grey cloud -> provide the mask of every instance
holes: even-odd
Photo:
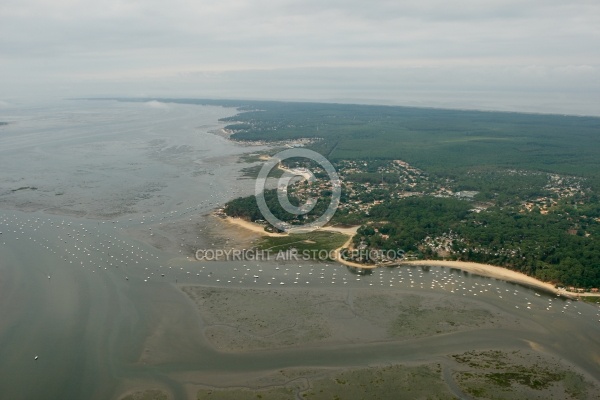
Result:
[[[292,0],[156,1],[27,1],[4,0],[0,6],[0,84],[3,88],[2,97],[53,95],[57,96],[132,95],[138,93],[169,95],[303,99],[347,99],[403,103],[410,102],[409,93],[419,104],[445,97],[444,105],[467,94],[474,99],[479,93],[483,101],[498,92],[498,107],[524,107],[505,92],[522,93],[521,100],[543,92],[563,93],[564,109],[576,110],[582,102],[577,97],[599,96],[600,2],[584,0],[568,2],[554,0],[506,1],[490,0],[424,1]],[[560,103],[547,109],[560,110]],[[543,100],[532,106],[549,103]]]

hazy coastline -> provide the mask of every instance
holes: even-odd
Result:
[[[360,386],[380,376],[381,382],[372,386],[373,393],[397,393],[420,381],[423,393],[432,388],[443,398],[453,398],[486,382],[483,373],[507,373],[459,362],[454,356],[486,360],[491,348],[504,363],[529,373],[533,369],[517,352],[538,357],[551,374],[576,374],[582,393],[594,393],[597,355],[581,348],[600,348],[596,307],[569,301],[532,288],[517,285],[477,274],[479,265],[472,266],[473,275],[448,265],[437,268],[435,262],[357,271],[335,262],[246,261],[200,262],[193,258],[196,248],[250,247],[265,233],[211,215],[215,209],[234,197],[252,192],[253,181],[241,178],[237,158],[248,149],[206,131],[227,110],[175,105],[158,109],[142,104],[98,103],[66,107],[61,114],[51,109],[55,128],[49,130],[42,111],[8,127],[0,140],[3,165],[0,210],[0,284],[11,288],[0,295],[0,345],[6,350],[0,362],[0,392],[12,398],[53,398],[134,399],[145,393],[149,398],[188,399],[206,395],[239,398],[260,394],[269,399],[311,394],[312,387],[332,393],[349,391],[360,397]],[[564,382],[557,382],[543,393],[564,395]],[[114,118],[111,129],[95,127],[109,117]],[[337,232],[352,235],[356,228],[333,228]],[[114,206],[125,213],[106,214]],[[126,143],[133,151],[118,151]],[[11,190],[35,186],[38,190]]]

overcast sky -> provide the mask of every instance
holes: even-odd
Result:
[[[418,0],[195,0],[0,0],[0,105],[31,97],[116,96],[151,96],[314,100],[588,114],[600,115],[600,1],[596,0]]]

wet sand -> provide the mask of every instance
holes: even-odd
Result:
[[[255,369],[246,372],[232,371],[220,376],[198,373],[195,378],[206,383],[190,386],[189,393],[199,393],[200,398],[253,398],[258,395],[268,400],[305,395],[309,398],[327,398],[333,394],[342,395],[346,398],[365,398],[361,390],[387,398],[398,390],[412,390],[410,398],[419,398],[419,391],[442,398],[478,398],[482,395],[508,399],[533,398],[570,398],[594,399],[599,387],[594,377],[554,353],[546,338],[548,326],[539,326],[540,320],[532,321],[488,304],[430,292],[348,289],[237,289],[185,286],[183,290],[197,306],[205,325],[204,333],[208,344],[224,354],[276,357],[286,354],[293,364],[307,367],[284,367],[274,371]],[[359,364],[338,365],[335,349],[361,355]],[[320,358],[314,358],[319,352],[328,360],[328,368],[319,367]],[[401,378],[406,375],[413,377],[410,382]],[[512,374],[519,370],[519,382]],[[370,368],[360,368],[366,362]],[[511,389],[507,392],[505,379]]]
[[[367,343],[410,339],[453,332],[513,325],[508,317],[493,308],[483,306],[477,307],[459,298],[453,299],[433,294],[421,295],[402,291],[375,293],[369,290],[301,289],[294,288],[280,289],[234,289],[193,286],[182,286],[182,290],[195,302],[205,323],[204,334],[206,339],[216,350],[229,353],[242,353],[270,349],[282,349],[307,345],[314,346]]]
[[[238,166],[233,158],[241,150],[217,137],[214,142],[201,130],[195,129],[195,108],[185,105],[183,114],[140,110],[143,105],[109,106],[91,114],[90,131],[71,121],[87,120],[86,108],[55,119],[31,120],[44,129],[27,131],[28,120],[1,138],[0,235],[0,326],[0,393],[11,398],[193,399],[211,392],[213,398],[304,395],[308,398],[332,397],[332,393],[365,398],[367,389],[382,396],[407,391],[407,376],[418,377],[414,396],[433,390],[441,398],[474,389],[492,373],[505,373],[459,362],[452,356],[468,354],[478,363],[489,349],[541,356],[540,365],[551,365],[558,359],[589,381],[600,375],[599,308],[550,296],[532,289],[452,269],[413,265],[377,269],[361,275],[336,263],[307,265],[266,262],[197,262],[191,258],[196,247],[251,246],[257,234],[213,219],[205,214],[245,189],[246,181],[236,181]],[[511,388],[532,398],[544,391],[522,392],[518,382]],[[473,379],[461,373],[471,368],[480,371]],[[38,190],[10,191],[22,186],[36,186]],[[121,151],[124,141],[134,150],[130,153]],[[587,398],[598,391],[589,390],[578,397]],[[509,357],[506,365],[523,362]],[[120,115],[126,122],[113,122]],[[213,119],[206,126],[218,126]],[[55,130],[45,130],[55,122]]]
[[[467,352],[438,358],[428,363],[373,365],[369,368],[300,368],[271,371],[259,376],[247,377],[232,377],[231,387],[205,385],[196,387],[198,398],[225,399],[253,399],[258,397],[267,400],[297,398],[329,399],[333,396],[345,399],[361,399],[370,398],[393,399],[400,398],[457,399],[491,398],[498,399],[595,399],[599,386],[580,374],[571,366],[554,357],[525,350],[515,351],[501,350]],[[511,390],[507,390],[507,384],[511,385]]]

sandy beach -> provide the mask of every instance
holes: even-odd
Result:
[[[286,233],[276,233],[268,232],[264,230],[264,225],[248,221],[240,218],[236,218],[227,216],[227,217],[221,219],[229,223],[254,232],[265,236],[276,237],[284,237],[289,235]],[[317,229],[320,231],[335,232],[344,234],[349,235],[351,240],[358,230],[359,226],[351,227],[345,227],[328,226]]]
[[[454,261],[428,260],[417,260],[413,261],[408,261],[401,263],[408,265],[421,265],[438,266],[458,269],[469,272],[510,282],[523,284],[532,287],[541,289],[555,294],[568,295],[569,293],[557,290],[553,285],[536,279],[519,272],[510,270],[505,268],[486,264],[482,264],[470,262]]]
[[[264,226],[259,224],[247,221],[240,218],[236,218],[227,216],[227,217],[221,219],[228,223],[259,234],[264,236],[275,237],[282,237],[287,236],[287,233],[276,233],[268,232],[264,230]]]
[[[525,285],[547,291],[553,293],[571,297],[576,295],[565,291],[560,291],[551,284],[526,275],[522,273],[505,268],[491,265],[471,262],[455,261],[429,260],[416,260],[401,262],[400,265],[423,265],[438,266],[458,269],[469,272],[506,281]],[[319,229],[322,231],[335,232],[345,234],[349,236],[348,241],[341,247],[335,250],[336,261],[344,265],[357,268],[372,269],[380,267],[380,265],[370,264],[363,264],[347,261],[340,257],[340,253],[341,249],[350,245],[352,238],[358,230],[358,226],[352,227],[342,227],[328,226]],[[287,236],[287,234],[266,232],[262,225],[254,223],[238,218],[226,217],[225,220],[229,223],[264,236],[278,237]]]

